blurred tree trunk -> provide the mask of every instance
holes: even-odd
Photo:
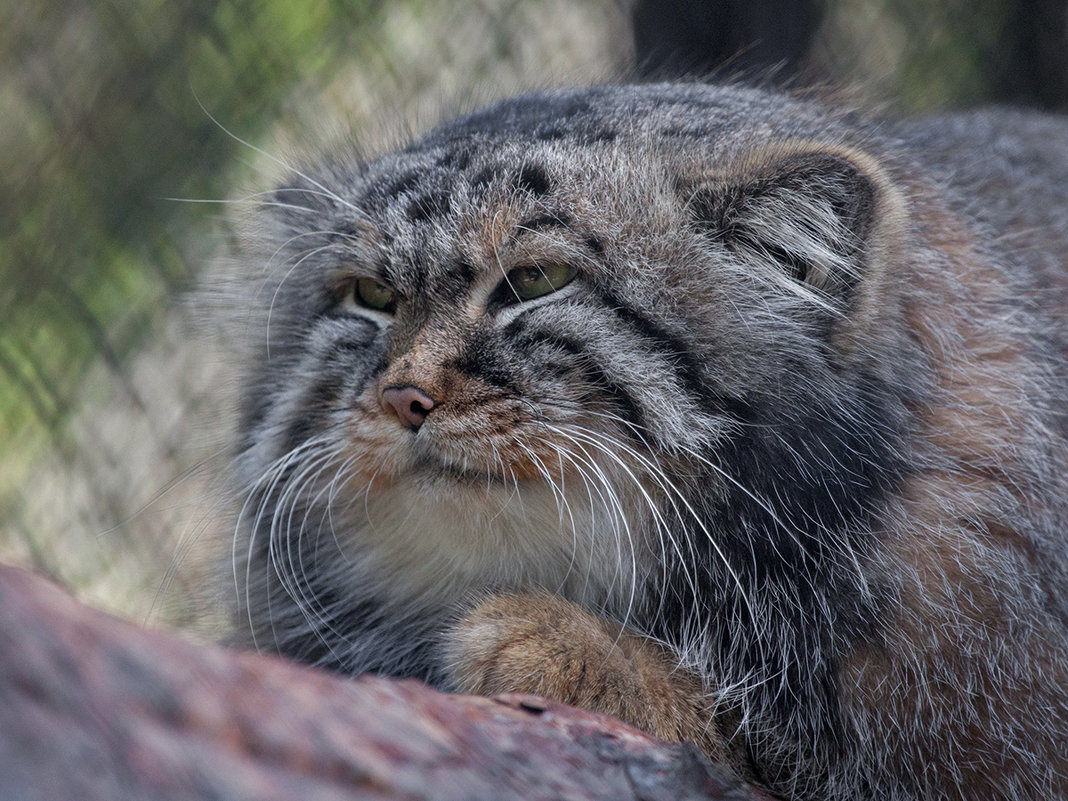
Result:
[[[1001,46],[990,66],[989,73],[992,99],[1000,102],[1068,111],[1068,0],[1017,0],[1010,5],[1009,19],[1000,36]]]
[[[821,19],[823,3],[819,0],[638,0],[633,8],[632,18],[638,76],[649,79],[700,78],[712,75],[762,80],[769,77],[787,80],[798,73]]]
[[[23,571],[0,565],[0,799],[7,801],[170,801],[202,799],[273,801],[386,801],[494,801],[498,799],[603,801],[771,801],[768,796],[737,781],[689,746],[656,741],[611,718],[522,695],[487,698],[444,695],[415,682],[367,677],[353,681],[269,657],[189,644],[176,635],[145,630],[80,605],[49,582]]]
[[[830,0],[637,0],[632,11],[637,76],[648,79],[724,77],[785,83],[829,79],[847,83],[856,76],[813,74],[810,59],[825,12],[837,6]],[[938,16],[964,31],[996,28],[993,46],[985,47],[981,61],[975,67],[987,101],[1068,111],[1068,2],[1064,0],[1006,0],[941,9]],[[882,13],[901,22],[914,50],[904,57],[923,58],[927,32],[916,28],[926,17],[920,12],[929,0],[883,0]],[[862,48],[866,43],[854,42],[853,47]]]

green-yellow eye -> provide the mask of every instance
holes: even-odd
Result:
[[[507,276],[507,281],[518,298],[522,300],[528,300],[540,297],[560,289],[567,284],[574,278],[576,271],[572,266],[565,264],[550,264],[528,267],[522,267],[511,270]]]
[[[392,312],[396,305],[396,293],[391,287],[373,278],[363,277],[355,279],[354,296],[359,304],[371,309]]]

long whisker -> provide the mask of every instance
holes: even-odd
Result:
[[[251,598],[253,554],[264,515],[271,501],[273,490],[284,477],[290,466],[300,459],[305,452],[324,447],[324,441],[322,437],[307,440],[270,463],[242,494],[246,498],[237,516],[235,527],[238,534],[254,501],[258,506],[255,516],[248,528],[250,533],[246,545],[244,591],[237,571],[239,562],[236,549],[242,538],[235,532],[231,557],[235,591],[239,598],[243,596],[245,609],[254,647],[258,647],[255,622],[252,618],[253,607]],[[270,596],[267,592],[268,605]]]
[[[570,551],[570,560],[556,593],[562,593],[565,585],[575,566],[578,555],[577,526],[563,483],[563,471],[561,471],[559,485],[554,476],[538,455],[515,437],[515,444],[526,453],[527,457],[550,487],[557,505],[558,517],[558,529],[562,532],[564,527],[565,515],[569,522],[572,535],[572,547]]]
[[[237,142],[278,165],[302,178],[323,192],[328,197],[341,205],[353,210],[359,210],[354,204],[348,202],[308,175],[282,160],[236,135],[211,114],[194,92],[194,98],[203,113],[221,130]]]
[[[689,518],[704,535],[737,588],[754,622],[758,619],[742,579],[718,543],[716,538],[708,529],[701,515],[693,507],[685,496],[673,483],[664,476],[658,467],[648,458],[616,439],[612,438],[612,445],[637,462],[662,491],[672,499],[672,504],[679,503],[687,513]],[[637,475],[616,452],[605,444],[604,435],[600,432],[592,432],[584,427],[571,424],[571,434],[604,454],[620,467],[641,491],[648,505],[652,507],[655,503],[643,486]]]
[[[304,515],[293,537],[295,514],[308,486],[312,485],[335,460],[337,455],[328,451],[304,462],[300,472],[293,476],[278,500],[279,507],[288,510],[284,517],[276,512],[272,524],[272,545],[278,562],[284,560],[288,567],[284,572],[283,586],[307,618],[312,603],[303,588],[308,585],[307,576],[303,568],[302,541],[313,506],[312,502],[304,503]],[[294,560],[294,550],[297,556]]]
[[[622,533],[624,537],[616,537],[619,579],[627,590],[627,605],[623,618],[625,623],[633,613],[638,582],[637,550],[629,522],[629,516],[620,498],[614,489],[614,485],[608,476],[580,442],[558,426],[546,424],[548,428],[558,435],[570,441],[578,447],[581,454],[563,450],[564,455],[577,466],[583,465],[591,471],[598,479],[595,486],[603,489],[607,494],[606,509],[617,523],[617,533]],[[625,539],[629,569],[624,568],[624,554],[621,550]],[[605,497],[598,488],[598,493]]]

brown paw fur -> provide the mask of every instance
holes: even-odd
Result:
[[[679,668],[670,651],[660,644],[594,616],[567,600],[546,594],[493,595],[466,614],[447,636],[446,657],[456,691],[484,695],[512,692],[532,693],[579,707],[615,716],[654,736],[671,741],[691,741],[717,762],[727,759],[722,737],[699,679]]]

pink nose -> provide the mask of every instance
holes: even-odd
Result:
[[[400,422],[414,431],[419,428],[434,405],[434,401],[424,392],[414,385],[388,387],[381,392],[381,401],[385,409],[395,414]]]

